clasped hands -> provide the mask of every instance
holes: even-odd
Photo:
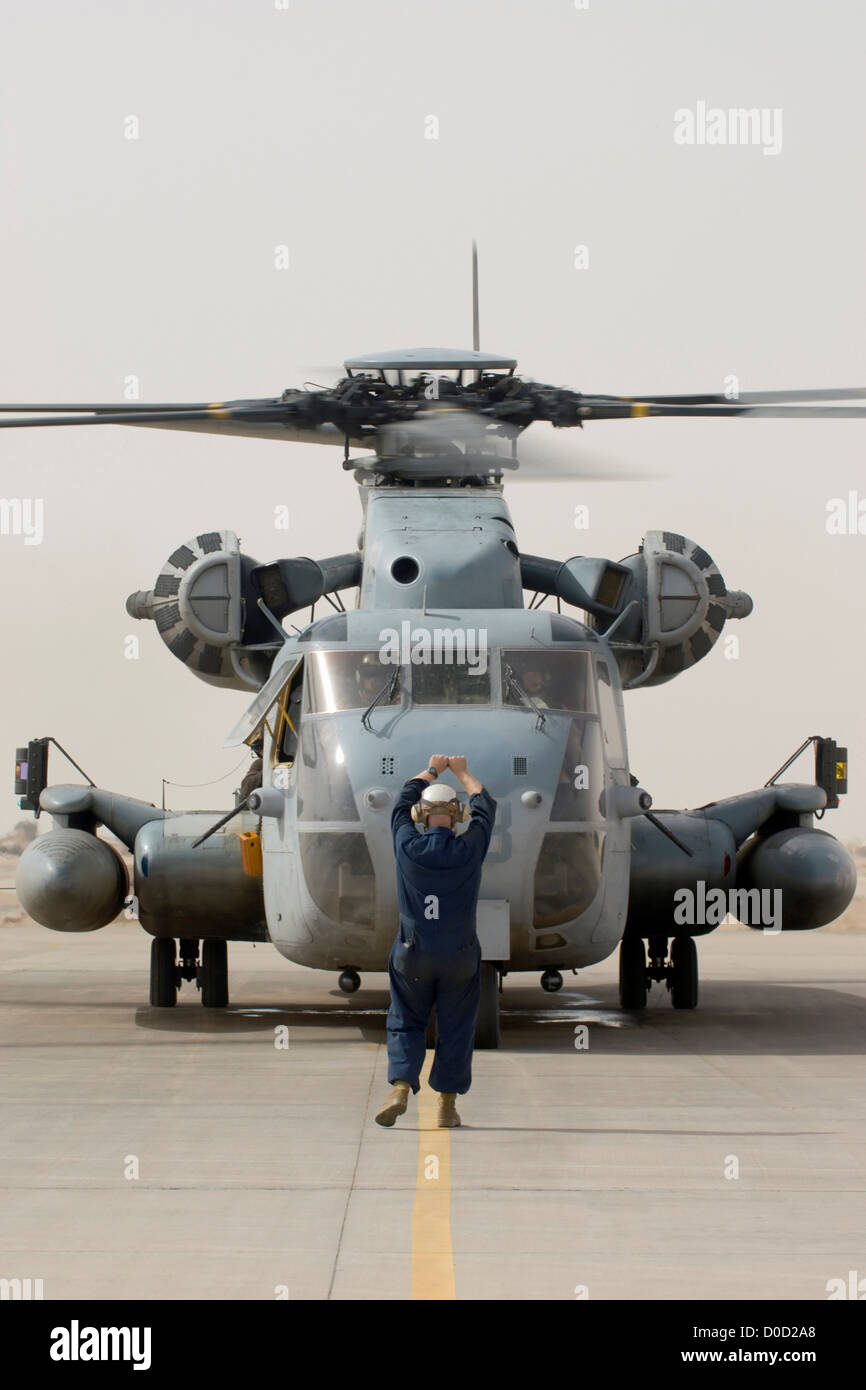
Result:
[[[456,775],[467,772],[467,760],[465,755],[431,755],[429,765],[439,774],[450,768]]]

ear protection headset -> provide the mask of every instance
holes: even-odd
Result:
[[[414,822],[427,826],[428,818],[431,814],[446,814],[450,816],[452,825],[468,820],[469,809],[467,804],[460,801],[456,792],[446,786],[434,784],[424,790],[419,801],[411,807],[411,816]]]

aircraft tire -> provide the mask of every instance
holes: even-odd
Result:
[[[694,1009],[698,1003],[698,963],[696,946],[693,937],[678,937],[673,940],[671,951],[671,959],[673,967],[673,980],[671,988],[671,996],[673,1007],[679,1009]]]
[[[647,1000],[647,953],[645,941],[640,937],[627,936],[623,938],[620,945],[619,962],[619,989],[621,1008],[633,1011],[645,1008]]]
[[[202,943],[202,962],[200,971],[201,993],[201,1004],[207,1008],[225,1008],[229,1003],[228,992],[227,944],[225,940],[206,939]]]
[[[150,964],[150,1005],[156,1007],[174,1007],[177,1001],[176,944],[174,938],[154,938],[151,943]]]
[[[482,960],[481,965],[481,994],[476,1022],[474,1046],[476,1050],[484,1050],[497,1049],[500,1045],[499,971],[497,962]]]

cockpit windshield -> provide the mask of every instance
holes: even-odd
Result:
[[[595,713],[590,676],[589,653],[582,651],[566,651],[558,652],[538,648],[527,650],[507,650],[502,652],[502,680],[503,704],[529,708],[564,710],[585,713]]]
[[[549,710],[583,714],[596,714],[590,657],[587,651],[555,651],[541,648],[505,650],[483,661],[419,661],[400,666],[380,660],[379,651],[311,651],[305,661],[305,712],[314,715],[367,709],[375,702],[377,708],[400,705],[404,689],[411,695],[412,706],[488,706],[500,703],[538,713]]]
[[[377,705],[400,704],[401,684],[399,673],[391,691],[388,687],[395,674],[395,666],[390,663],[381,663],[378,652],[340,651],[312,651],[307,659],[306,709],[311,714],[333,713],[345,710],[365,709],[382,693]]]
[[[450,664],[420,663],[412,666],[412,698],[413,706],[491,704],[491,681],[489,665],[485,664],[485,669],[481,670],[478,664],[458,663]]]

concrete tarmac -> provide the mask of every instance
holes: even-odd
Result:
[[[654,986],[645,1013],[622,1014],[616,997],[617,955],[546,996],[533,975],[505,980],[502,1050],[475,1054],[473,1089],[459,1101],[463,1128],[438,1131],[429,1086],[390,1131],[372,1120],[387,1091],[385,1042],[386,975],[367,976],[358,994],[343,997],[333,975],[293,967],[268,946],[229,944],[230,1008],[204,1011],[194,985],[184,984],[175,1010],[152,1010],[147,1002],[149,938],[133,923],[68,937],[29,924],[0,931],[0,1105],[0,1279],[42,1279],[44,1298],[204,1299],[826,1299],[829,1279],[866,1278],[866,934],[826,930],[773,936],[723,928],[698,942],[702,994],[697,1011],[674,1011],[664,987]]]

